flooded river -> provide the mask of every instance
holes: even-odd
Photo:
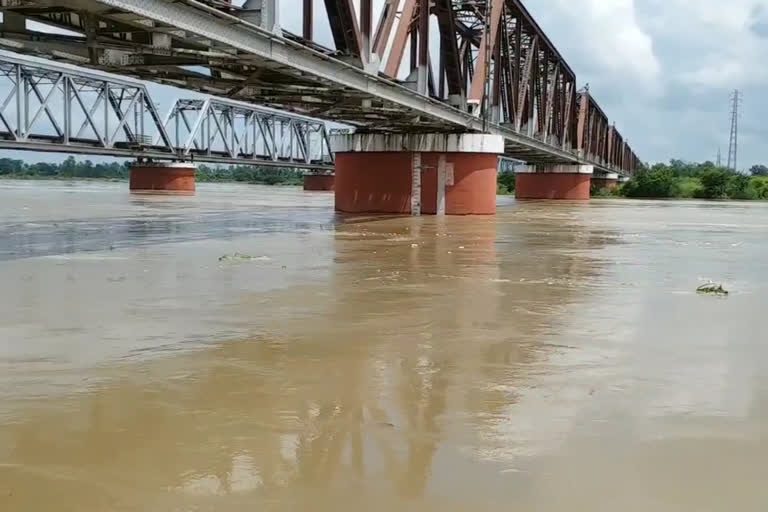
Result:
[[[768,455],[768,207],[765,203],[642,202],[604,200],[588,203],[518,203],[502,197],[496,217],[350,218],[332,214],[332,195],[288,188],[201,184],[196,197],[129,196],[126,183],[0,182],[0,511],[179,511],[314,510],[763,511],[768,505],[765,471]],[[694,294],[695,287],[709,279],[724,282],[732,294],[725,299]],[[234,251],[254,257],[248,261],[218,260]]]

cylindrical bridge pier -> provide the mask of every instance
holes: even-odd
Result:
[[[196,165],[189,163],[167,162],[133,162],[130,167],[130,177],[129,188],[132,193],[144,193],[186,195],[194,195],[196,187],[195,180]]]
[[[358,213],[435,214],[461,215],[472,214],[494,214],[496,210],[496,199],[498,155],[503,153],[504,144],[501,136],[477,134],[345,134],[332,136],[331,144],[336,155],[335,206],[337,211]]]

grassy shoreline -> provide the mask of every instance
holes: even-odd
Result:
[[[639,173],[626,183],[611,191],[610,195],[616,197],[623,197],[639,199],[697,199],[720,200],[768,200],[768,177],[760,176],[750,176],[726,170],[715,169],[703,172],[694,176],[677,176],[664,171],[647,171]],[[596,195],[606,196],[605,192],[597,191]]]

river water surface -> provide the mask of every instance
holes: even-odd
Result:
[[[586,204],[500,201],[496,217],[354,218],[332,214],[332,195],[289,188],[200,184],[196,197],[131,196],[124,183],[0,182],[0,510],[5,511],[479,510],[596,511],[765,511],[768,507],[768,320],[768,204],[600,200]],[[709,279],[723,282],[732,293],[726,299],[695,295],[695,287]],[[253,257],[250,261],[218,260],[236,251]]]

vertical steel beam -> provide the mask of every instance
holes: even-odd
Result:
[[[486,62],[494,53],[497,40],[497,34],[504,4],[504,0],[490,0],[490,28],[489,33],[484,32],[480,44],[474,76],[470,87],[469,98],[472,101],[482,102],[485,84],[485,66],[491,64]],[[490,55],[486,57],[485,47],[490,41]]]
[[[514,122],[515,102],[512,62],[512,57],[510,53],[513,50],[509,36],[508,24],[502,24],[500,33],[501,41],[500,45],[501,51],[500,59],[502,68],[501,72],[503,97],[502,99],[504,111],[503,120],[508,123]]]
[[[103,127],[104,140],[107,147],[111,147],[112,142],[110,138],[109,131],[109,115],[108,98],[110,94],[110,84],[106,81],[103,86],[104,87],[103,104],[104,114],[103,118],[104,122]]]
[[[28,137],[30,129],[30,89],[31,89],[30,85],[34,77],[27,75],[25,72],[24,89],[23,87],[24,103],[24,129],[23,131],[24,135],[24,139]]]
[[[491,111],[489,116],[490,122],[498,123],[500,120],[500,107],[502,92],[502,69],[501,36],[502,32],[500,29],[497,33],[497,40],[494,45],[493,62],[493,70],[492,91],[490,105]]]
[[[439,57],[438,74],[438,99],[445,99],[445,58],[446,56],[441,43],[441,48]]]
[[[607,160],[609,166],[613,166],[614,162],[614,157],[613,153],[614,145],[614,125],[611,125],[608,130],[607,153]]]
[[[360,0],[360,24],[361,44],[360,48],[361,58],[364,64],[371,62],[371,42],[372,20],[372,0]]]
[[[518,15],[515,19],[515,26],[513,64],[513,100],[516,104],[515,115],[520,117],[520,109],[521,107],[519,98],[521,93],[520,91],[523,86],[521,77],[522,53],[522,19]]]
[[[533,84],[533,75],[532,71],[535,64],[535,56],[538,50],[537,46],[537,35],[531,39],[530,45],[526,53],[526,57],[525,62],[519,76],[519,82],[516,115],[515,128],[518,132],[521,130],[523,117],[529,118],[531,114],[527,113],[532,110],[529,99],[529,90]]]
[[[462,80],[461,61],[459,47],[457,42],[456,23],[451,0],[435,0],[435,12],[437,19],[440,36],[440,60],[441,64],[440,79],[440,87],[442,91],[443,81],[447,81],[448,94],[454,96],[452,104],[461,105],[464,101],[466,81]],[[444,94],[440,93],[441,99]]]
[[[528,127],[527,133],[530,137],[534,135],[535,114],[536,85],[538,81],[539,69],[539,50],[537,45],[531,56],[531,62],[532,64],[529,70],[529,79],[527,101],[526,116]],[[536,39],[538,42],[538,37]]]
[[[63,101],[64,117],[63,140],[64,144],[69,144],[71,129],[71,91],[70,93],[71,84],[70,77],[65,77],[63,85]]]
[[[384,73],[393,78],[397,77],[402,60],[407,39],[410,32],[417,0],[405,0],[405,2],[390,51]]]
[[[361,36],[354,7],[353,0],[325,0],[325,4],[331,31],[333,36],[336,49],[341,52],[350,55],[361,56]]]
[[[574,85],[571,81],[564,84],[565,101],[563,115],[563,123],[562,148],[566,150],[571,149],[573,143],[571,125],[572,127],[572,116],[574,105],[573,103],[574,99]]]
[[[543,53],[543,62],[537,68],[539,75],[537,82],[536,109],[538,118],[537,121],[537,130],[540,134],[543,140],[546,134],[544,130],[546,123],[545,117],[547,113],[545,106],[547,96],[549,77],[549,53],[545,46]]]
[[[410,33],[410,38],[409,51],[410,55],[409,72],[411,73],[416,70],[417,70],[418,66],[418,19],[417,21],[417,25]]]
[[[384,5],[378,22],[373,44],[373,52],[380,58],[382,58],[386,50],[387,45],[389,41],[393,25],[396,18],[397,8],[400,0],[386,0]]]
[[[427,94],[429,62],[429,29],[430,7],[430,0],[419,0],[419,17],[417,75],[417,91],[422,94]]]
[[[313,6],[313,0],[303,0],[303,9],[302,13],[303,17],[302,32],[303,38],[308,41],[312,41],[313,35],[313,23],[314,19]]]
[[[576,148],[579,153],[583,154],[585,147],[585,130],[587,129],[588,115],[588,106],[589,100],[587,91],[579,96],[579,107],[577,121],[577,131]]]
[[[549,85],[549,89],[547,93],[545,112],[545,126],[543,132],[544,138],[544,142],[549,142],[551,130],[551,128],[554,124],[553,120],[556,101],[557,87],[559,80],[559,63],[556,63],[553,70]]]

